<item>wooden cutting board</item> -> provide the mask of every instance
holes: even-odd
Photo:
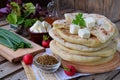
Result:
[[[87,73],[95,74],[96,73],[102,73],[114,70],[115,69],[120,66],[120,54],[117,52],[114,57],[111,61],[100,65],[91,66],[85,65],[81,65],[73,63],[63,60],[62,59],[62,64],[65,65],[73,65],[76,69],[78,72]]]
[[[0,44],[0,55],[2,56],[11,62],[15,62],[13,63],[20,61],[24,55],[30,53],[28,54],[36,55],[38,53],[43,52],[46,50],[44,48],[37,44],[33,42],[22,37],[22,38],[31,43],[32,47],[33,48],[19,49],[15,51],[11,50],[13,49],[7,48],[7,47]],[[21,37],[21,36],[20,35],[20,37]]]

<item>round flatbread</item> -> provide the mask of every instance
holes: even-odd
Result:
[[[111,56],[103,58],[99,60],[91,62],[87,62],[81,63],[83,62],[78,63],[72,62],[70,63],[73,63],[81,65],[93,65],[91,66],[95,65],[93,66],[97,65],[104,64],[112,60],[114,56],[115,55],[111,55]]]
[[[79,54],[85,56],[94,56],[107,57],[113,55],[114,55],[115,51],[116,52],[117,47],[117,43],[114,39],[111,43],[111,44],[108,45],[108,46],[97,51],[89,52],[85,52],[77,50],[74,50],[66,47],[62,45],[55,41],[52,42],[57,44],[55,45],[60,48],[66,52],[69,52],[73,54]]]
[[[92,51],[96,51],[101,49],[105,47],[110,43],[111,43],[111,40],[110,40],[102,45],[96,48],[93,48],[82,45],[78,44],[71,43],[67,41],[60,37],[56,30],[57,29],[51,29],[49,32],[49,34],[54,40],[58,42],[62,45],[68,48],[76,50],[85,51],[89,52]]]
[[[70,53],[66,52],[58,47],[56,45],[52,40],[50,43],[50,48],[54,54],[59,55],[62,59],[67,61],[78,62],[78,63],[81,62],[91,62],[96,61],[100,59],[102,59],[102,57],[94,57],[84,56],[80,55],[72,54],[69,52]]]
[[[79,44],[90,47],[95,48],[100,46],[104,44],[102,43],[105,43],[114,37],[116,32],[116,28],[115,24],[110,21],[110,20],[105,17],[101,15],[95,14],[85,14],[83,17],[85,18],[90,17],[94,18],[96,21],[96,25],[91,29],[90,30],[92,36],[88,39],[84,39],[78,36],[79,35],[71,34],[68,27],[70,26],[70,23],[66,21],[69,21],[67,20],[66,20],[62,21],[64,20],[55,21],[54,25],[52,26],[56,28],[57,32],[60,36],[61,37],[65,40],[72,43],[77,44]],[[75,15],[71,15],[71,17],[75,17]],[[56,22],[59,22],[59,28],[58,25],[57,26],[58,23]]]
[[[74,63],[69,62],[64,60],[62,60],[62,65],[67,66],[68,65],[72,65],[76,68],[78,72],[87,73],[93,73],[91,74],[96,73],[101,73],[111,71],[115,69],[120,66],[120,57],[119,53],[116,53],[111,61],[108,62],[103,64],[97,65],[92,65],[94,66],[90,65],[82,65]]]

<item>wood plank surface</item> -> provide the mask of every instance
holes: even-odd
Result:
[[[97,13],[102,14],[103,12],[103,5],[104,7],[103,2],[105,0],[88,0],[86,1],[87,3],[86,2],[87,10],[85,10],[89,13]],[[87,4],[88,4],[88,5],[87,6]]]
[[[80,77],[79,80],[112,80],[120,71],[120,70],[117,70],[109,72],[98,74],[92,75],[90,76]]]
[[[120,21],[115,23],[120,33]]]
[[[75,9],[77,9],[82,11],[82,10],[89,13],[96,13],[105,15],[107,17],[113,21],[117,21],[120,20],[120,10],[119,3],[120,5],[120,0],[75,0],[75,4],[73,5],[75,5]],[[66,3],[68,6],[72,6],[71,2],[73,1],[66,1],[68,2],[64,1],[62,2]]]
[[[1,55],[0,58],[0,62],[4,61],[5,59],[5,57],[4,59]]]
[[[36,80],[36,78],[34,73],[30,65],[27,65],[23,62],[21,62],[23,66],[28,79],[29,80]]]
[[[4,78],[4,80],[28,80],[25,73],[23,69],[22,70],[18,72],[13,74],[14,75],[7,76],[9,77]]]
[[[104,6],[103,10],[104,14],[105,15],[110,19],[113,21],[115,21],[120,20],[120,9],[119,4],[120,6],[120,0],[103,0],[104,2]]]
[[[13,64],[9,62],[4,62],[6,63],[0,64],[0,80],[8,75],[10,75],[10,74],[15,72],[18,71],[18,70],[23,68],[21,64]]]
[[[3,26],[8,24],[9,23],[5,20],[1,20],[3,21],[0,21],[0,26]]]
[[[75,0],[75,8],[76,10],[87,11],[87,9],[86,0]]]
[[[113,80],[120,80],[120,71],[117,76],[115,76]]]
[[[60,10],[62,10],[65,9],[63,10],[68,9],[73,9],[74,8],[75,0],[61,0],[60,3]]]

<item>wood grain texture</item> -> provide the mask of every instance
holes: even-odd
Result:
[[[115,21],[120,20],[120,10],[119,3],[120,5],[120,0],[104,0],[104,6],[103,10],[104,14],[105,15],[113,21]]]
[[[60,6],[61,10],[68,9],[73,9],[74,7],[74,1],[76,0],[61,0],[60,2]]]
[[[4,62],[6,63],[0,64],[0,80],[8,75],[9,75],[14,72],[18,71],[18,70],[23,68],[21,64],[13,64],[9,62]]]
[[[36,80],[36,78],[34,73],[30,65],[27,65],[23,62],[21,62],[23,66],[28,79],[29,80]]]
[[[112,78],[116,76],[117,73],[118,75],[119,71],[120,70],[117,70],[113,71],[100,74],[95,74],[90,76],[80,77],[79,80],[112,80]]]
[[[120,33],[120,21],[115,23]]]
[[[75,9],[82,10],[89,13],[96,13],[105,15],[107,17],[113,21],[115,21],[120,20],[120,10],[119,3],[120,5],[120,0],[75,0]],[[72,4],[70,4],[72,1],[67,2],[63,1],[67,4],[69,4],[69,6],[72,6]]]
[[[4,78],[4,80],[28,80],[25,73],[23,69],[22,70],[16,73],[14,73],[14,74]]]
[[[120,80],[120,69],[119,72],[113,79],[114,80]]]
[[[0,62],[4,61],[5,59],[5,57],[4,59],[1,55],[0,58]]]
[[[89,13],[97,13],[102,14],[103,12],[103,1],[105,0],[87,0],[86,6],[87,4],[87,10],[85,10]]]
[[[88,5],[87,4],[87,0],[75,0],[75,8],[76,10],[87,11]]]

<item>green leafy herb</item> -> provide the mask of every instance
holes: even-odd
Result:
[[[25,10],[24,9],[25,14],[29,14],[28,15],[35,12],[35,6],[31,3],[27,3],[23,6]]]
[[[17,15],[14,13],[12,13],[7,16],[7,21],[12,24],[16,24],[17,22]]]
[[[50,38],[49,37],[48,35],[43,35],[43,40],[46,41]]]
[[[18,17],[17,22],[18,25],[20,25],[24,22],[24,18],[22,17]]]
[[[72,23],[78,25],[82,27],[80,28],[84,28],[86,26],[85,22],[83,18],[83,14],[82,13],[78,13],[80,14],[76,15],[75,19],[72,21]]]
[[[20,6],[16,3],[15,2],[11,2],[10,4],[12,9],[12,13],[14,13],[18,16],[21,16]]]
[[[24,25],[26,27],[30,27],[38,20],[36,19],[26,19]]]

